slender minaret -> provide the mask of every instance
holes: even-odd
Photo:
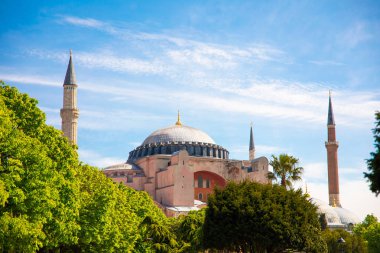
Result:
[[[338,156],[337,152],[339,144],[336,140],[335,123],[332,105],[331,98],[331,90],[329,93],[329,99],[328,118],[327,122],[328,136],[328,140],[325,144],[327,151],[328,174],[329,196],[329,206],[336,206],[341,207],[339,196],[339,186],[338,163]]]
[[[249,159],[250,161],[254,159],[255,159],[255,148],[253,136],[253,131],[252,122],[251,124],[250,131],[250,135],[249,150]]]
[[[63,86],[64,93],[63,94],[63,107],[60,112],[62,120],[62,127],[63,135],[69,139],[72,144],[77,144],[77,125],[79,114],[77,107],[77,85],[74,67],[72,60],[72,52],[70,49],[70,58]]]

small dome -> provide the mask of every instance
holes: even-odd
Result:
[[[155,131],[146,138],[142,144],[143,145],[164,142],[200,142],[204,143],[215,144],[214,140],[210,136],[204,132],[198,129],[183,125],[175,125],[164,128]]]
[[[111,171],[118,170],[142,170],[139,168],[134,164],[122,163],[123,164],[118,164],[109,166],[103,169],[103,171],[109,171],[113,170]]]
[[[360,220],[355,214],[348,210],[340,207],[333,207],[334,210],[338,215],[341,221],[341,223],[346,225],[353,224],[357,224],[361,222]]]
[[[321,214],[325,214],[327,221],[328,224],[341,224],[341,221],[339,215],[335,212],[334,208],[330,206],[326,203],[323,201],[319,199],[311,198],[310,200],[313,204],[317,206],[318,208],[317,212]]]

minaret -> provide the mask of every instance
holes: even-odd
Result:
[[[253,136],[253,131],[252,122],[251,124],[250,131],[250,135],[249,150],[249,159],[250,161],[254,159],[255,159],[255,148]]]
[[[69,139],[72,144],[77,144],[77,123],[79,115],[79,112],[77,108],[77,85],[74,67],[72,60],[72,52],[70,49],[70,58],[63,86],[64,93],[63,94],[63,107],[60,112],[62,120],[62,126],[63,135]]]
[[[341,207],[339,196],[339,186],[338,163],[338,157],[337,152],[339,144],[336,140],[335,123],[332,105],[331,98],[331,90],[329,93],[329,99],[328,118],[327,122],[328,138],[327,142],[325,144],[327,151],[328,176],[329,194],[329,206],[336,206]]]

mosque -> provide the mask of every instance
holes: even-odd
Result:
[[[255,158],[255,153],[252,130],[251,131],[250,160],[238,160],[230,159],[228,150],[219,145],[206,133],[198,129],[182,124],[178,114],[178,120],[174,125],[156,130],[145,139],[142,144],[130,152],[127,163],[108,167],[103,170],[106,176],[117,182],[122,182],[135,189],[147,191],[168,216],[176,216],[184,212],[195,210],[205,205],[208,197],[212,192],[214,187],[224,187],[228,180],[239,181],[246,179],[262,183],[269,183],[267,178],[268,168],[268,159],[264,157]]]
[[[270,183],[267,177],[269,164],[267,157],[255,157],[255,149],[253,131],[251,125],[249,140],[249,158],[245,160],[237,160],[229,158],[229,151],[217,143],[206,133],[199,129],[184,125],[181,121],[179,111],[177,121],[173,125],[153,131],[140,145],[130,152],[127,161],[122,164],[113,165],[103,169],[103,173],[114,181],[125,184],[137,190],[146,191],[167,216],[177,216],[193,210],[198,210],[206,205],[207,199],[215,187],[224,187],[228,181],[236,181],[249,180],[261,183]],[[339,196],[338,158],[337,154],[338,144],[335,134],[335,124],[330,93],[329,99],[328,120],[327,126],[328,132],[328,140],[325,144],[327,150],[329,197],[329,205],[318,199],[310,199],[318,208],[318,212],[325,214],[328,227],[348,229],[360,221],[357,217],[348,210],[341,207]],[[63,86],[63,106],[61,110],[62,128],[63,133],[73,144],[77,144],[77,122],[79,115],[77,107],[77,85],[71,51],[70,58]]]

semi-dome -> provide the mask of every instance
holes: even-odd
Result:
[[[155,131],[146,138],[142,144],[143,145],[165,142],[197,142],[202,143],[215,144],[214,140],[210,136],[204,132],[198,129],[191,127],[183,125],[176,125],[170,126],[165,128],[159,129]]]

